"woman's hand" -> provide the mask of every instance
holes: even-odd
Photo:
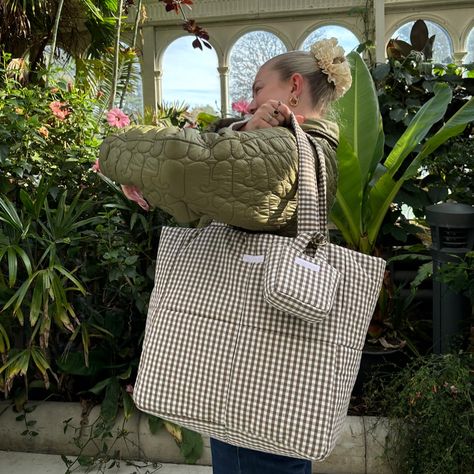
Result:
[[[283,126],[289,123],[290,117],[292,112],[291,109],[280,101],[274,100],[269,100],[260,106],[255,112],[250,119],[239,131],[250,131],[258,129],[275,127],[279,126]],[[296,119],[300,123],[304,122],[304,117],[300,115],[296,115]]]

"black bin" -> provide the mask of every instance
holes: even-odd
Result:
[[[468,298],[461,294],[455,292],[444,283],[440,282],[437,276],[439,269],[444,263],[451,262],[455,263],[474,247],[474,207],[465,204],[455,203],[442,203],[426,207],[426,217],[431,229],[432,239],[432,246],[431,251],[433,258],[433,349],[434,353],[440,354],[449,352],[454,342],[465,335],[465,326],[469,321],[471,313],[471,304]]]

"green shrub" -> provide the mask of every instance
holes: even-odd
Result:
[[[102,137],[102,123],[99,119],[100,107],[98,100],[70,84],[57,84],[47,87],[35,84],[24,86],[13,78],[8,71],[9,56],[4,53],[3,62],[0,66],[0,165],[2,169],[0,180],[0,192],[7,192],[13,188],[19,186],[30,191],[36,187],[41,177],[49,177],[51,185],[55,184],[77,189],[84,184],[88,170],[95,159]]]
[[[473,377],[474,359],[473,354],[463,353],[459,354],[433,355],[417,359],[395,376],[383,391],[382,409],[389,418],[390,434],[386,448],[386,456],[396,471],[405,474],[470,474],[474,465],[474,392]]]

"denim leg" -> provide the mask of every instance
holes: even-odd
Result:
[[[210,442],[212,458],[212,462],[213,474],[241,474],[241,472],[239,464],[238,447],[228,444],[216,439],[210,438]]]
[[[311,461],[272,454],[240,447],[233,446],[223,442],[211,438],[211,445],[213,469],[213,474],[311,474]]]

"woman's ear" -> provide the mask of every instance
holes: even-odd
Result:
[[[301,94],[303,86],[304,79],[302,75],[299,73],[293,73],[290,79],[291,85],[291,93],[296,95],[298,96]]]

